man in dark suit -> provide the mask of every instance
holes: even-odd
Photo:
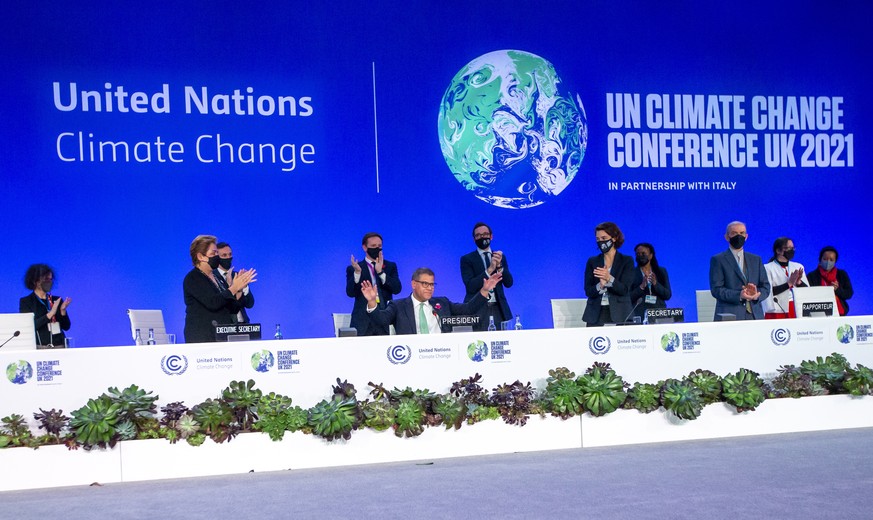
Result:
[[[381,335],[389,334],[388,324],[383,327],[375,323],[367,317],[367,300],[362,294],[361,289],[362,283],[367,282],[375,288],[377,295],[376,300],[378,309],[384,309],[392,299],[394,295],[399,293],[402,289],[396,263],[384,260],[382,248],[384,242],[380,234],[371,232],[364,235],[362,242],[362,248],[366,254],[365,259],[358,262],[352,254],[351,264],[346,270],[346,291],[348,296],[355,299],[352,313],[350,326],[356,328],[358,336]]]
[[[454,303],[444,297],[433,297],[435,285],[433,271],[425,266],[414,271],[412,278],[413,291],[410,297],[394,301],[383,309],[377,308],[375,288],[368,282],[363,282],[361,290],[368,303],[367,316],[378,325],[386,328],[390,325],[394,325],[396,334],[433,334],[450,332],[450,326],[442,326],[439,318],[457,315],[473,315],[487,302],[488,294],[500,281],[502,276],[499,272],[484,280],[482,288],[468,303]]]
[[[219,266],[214,271],[216,279],[223,289],[228,289],[232,283],[234,275],[233,268],[233,252],[231,246],[225,242],[219,242],[217,245],[219,260]],[[254,296],[247,285],[236,297],[241,305],[239,312],[231,316],[233,323],[251,323],[246,310],[254,307]]]
[[[478,313],[481,318],[480,322],[476,330],[486,330],[492,316],[498,329],[501,322],[512,319],[512,314],[506,298],[504,289],[512,286],[513,278],[509,270],[507,261],[502,251],[492,252],[491,243],[493,237],[491,228],[487,224],[480,222],[474,225],[473,236],[477,249],[461,257],[460,262],[461,275],[466,289],[465,301],[469,302],[482,289],[484,281],[498,272],[502,274],[502,279],[489,294],[488,300]]]
[[[711,293],[716,300],[714,321],[721,321],[724,314],[733,314],[737,320],[745,320],[764,319],[764,312],[761,304],[772,290],[760,256],[744,251],[744,245],[748,237],[745,223],[734,221],[727,226],[725,238],[730,245],[729,249],[712,257],[710,263],[710,271],[709,276]]]

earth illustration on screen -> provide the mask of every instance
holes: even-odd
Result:
[[[481,200],[498,207],[521,209],[537,206],[559,195],[576,176],[586,152],[588,131],[587,119],[581,99],[568,91],[550,62],[534,54],[517,50],[501,50],[482,55],[469,63],[456,74],[443,97],[439,112],[438,129],[442,153],[450,170],[463,187]]]

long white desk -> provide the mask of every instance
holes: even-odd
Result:
[[[780,365],[793,364],[838,350],[851,362],[873,366],[873,316],[749,322],[697,323],[594,328],[525,330],[426,336],[392,336],[357,338],[331,338],[210,344],[108,347],[64,350],[0,351],[0,364],[5,370],[0,385],[0,417],[16,412],[33,421],[32,414],[40,408],[61,408],[67,414],[113,386],[123,388],[133,383],[160,396],[159,405],[181,400],[189,407],[218,394],[230,381],[253,379],[264,392],[274,391],[290,396],[298,406],[309,407],[329,396],[337,378],[347,379],[357,387],[359,400],[365,398],[369,380],[390,387],[426,388],[442,393],[455,381],[479,372],[487,389],[518,379],[542,388],[549,369],[564,365],[579,374],[596,361],[607,362],[628,382],[655,382],[670,377],[680,377],[700,367],[724,375],[743,366],[771,377]],[[468,354],[479,349],[481,361]]]

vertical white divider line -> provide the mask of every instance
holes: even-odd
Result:
[[[372,62],[373,99],[374,121],[374,131],[375,153],[376,181],[376,190],[377,194],[380,193],[379,159],[378,148],[378,128],[377,117],[376,94],[376,83],[375,62]]]

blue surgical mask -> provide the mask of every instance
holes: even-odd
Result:
[[[825,260],[821,260],[820,265],[821,269],[825,271],[829,271],[833,269],[835,265],[835,261]]]

